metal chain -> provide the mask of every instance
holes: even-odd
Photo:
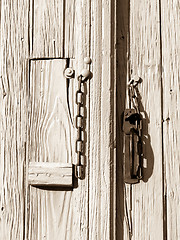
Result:
[[[139,113],[138,98],[137,92],[136,88],[139,82],[140,82],[140,78],[138,81],[136,81],[132,79],[132,80],[129,81],[128,85],[129,101],[129,105],[130,109],[132,107],[131,104],[131,102],[133,106],[137,113]]]
[[[75,121],[75,126],[77,130],[77,137],[75,145],[75,150],[77,154],[77,162],[75,166],[75,174],[76,178],[83,179],[84,175],[84,166],[82,165],[83,153],[83,147],[84,143],[83,138],[83,123],[84,121],[82,113],[83,109],[83,104],[84,94],[82,90],[83,80],[83,78],[81,74],[78,78],[78,89],[76,92],[76,99],[77,109],[77,113]]]

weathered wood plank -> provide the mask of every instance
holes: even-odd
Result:
[[[57,60],[35,60],[31,61],[30,73],[29,100],[29,112],[28,117],[29,121],[28,148],[28,159],[35,164],[63,164],[72,164],[74,157],[73,145],[74,141],[74,130],[69,115],[67,101],[67,89],[66,80],[63,73],[67,63],[65,59]],[[30,186],[28,199],[29,199],[28,207],[29,211],[27,215],[28,221],[28,228],[27,239],[58,239],[62,236],[62,239],[72,239],[73,233],[73,222],[74,218],[73,211],[74,206],[72,196],[74,192],[65,190],[41,189]],[[70,81],[69,91],[72,91],[72,84]],[[68,99],[72,102],[71,106],[74,104],[73,99]]]
[[[102,1],[91,1],[91,8],[92,12],[91,23],[92,28],[91,35],[91,47],[92,67],[93,77],[90,81],[90,102],[91,120],[90,124],[91,128],[90,137],[90,161],[89,172],[90,176],[89,187],[89,204],[90,208],[89,215],[89,225],[91,226],[89,234],[89,239],[97,239],[101,234],[101,181],[102,172],[101,169],[101,153],[100,149],[101,137],[100,130],[101,132],[101,103],[100,98],[101,94],[102,68]],[[108,231],[109,218],[105,219],[108,221],[106,230]],[[103,206],[103,209],[108,208],[107,206]],[[102,239],[103,239],[104,235],[101,235]],[[94,118],[97,121],[93,121]],[[106,190],[105,188],[105,193],[107,193]]]
[[[74,47],[75,25],[75,0],[51,0],[53,1],[45,0],[31,0],[30,17],[31,26],[30,27],[30,34],[31,56],[33,58],[46,58],[61,57],[72,58],[74,55]]]
[[[101,1],[91,0],[91,7],[92,14],[91,19],[91,54],[93,63],[92,66],[93,77],[90,81],[90,162],[90,170],[89,193],[89,224],[90,228],[89,235],[89,239],[115,239],[115,233],[113,228],[114,220],[114,212],[115,208],[114,203],[114,168],[114,128],[114,89],[115,79],[113,78],[114,70],[113,60],[114,54],[113,52],[114,48],[112,33],[113,35],[113,24],[114,9],[112,9],[113,1]]]
[[[72,171],[72,164],[68,164],[43,162],[31,162],[29,163],[28,176],[28,183],[31,185],[36,186],[34,185],[41,186],[45,186],[72,187],[72,182],[73,178]]]
[[[126,4],[124,16],[121,19],[123,23],[119,23],[119,29],[118,46],[124,56],[118,56],[119,73],[122,90],[118,86],[118,98],[120,110],[118,110],[118,121],[121,127],[121,114],[125,103],[123,98],[128,98],[125,94],[127,87],[127,83],[130,79],[137,76],[141,77],[143,81],[139,86],[139,102],[140,110],[144,116],[143,123],[143,151],[144,155],[143,180],[138,184],[130,186],[126,184],[124,194],[120,194],[124,187],[121,176],[117,178],[120,185],[118,192],[118,197],[121,202],[119,206],[121,210],[117,213],[123,215],[118,217],[118,225],[121,232],[123,228],[125,233],[116,231],[120,239],[150,239],[163,239],[163,211],[162,198],[163,194],[162,183],[162,143],[161,114],[161,77],[160,34],[159,1],[155,0],[151,1],[138,1],[131,0],[130,5]],[[118,152],[118,158],[120,162],[123,158],[122,153],[123,146],[122,131],[119,137],[120,150]],[[118,166],[122,174],[122,162]],[[124,200],[124,206],[121,204]],[[121,5],[124,3],[121,0]]]
[[[117,97],[116,109],[117,121],[116,125],[117,143],[117,147],[116,160],[117,164],[116,173],[117,188],[116,199],[116,235],[117,239],[121,240],[128,239],[126,232],[128,232],[123,230],[127,228],[126,224],[124,227],[124,219],[126,219],[126,207],[124,203],[126,196],[124,191],[123,168],[123,153],[124,145],[122,129],[122,114],[125,108],[126,96],[126,90],[127,86],[126,85],[129,78],[128,66],[129,60],[129,19],[130,11],[129,13],[130,5],[129,1],[122,0],[118,0],[116,10],[116,73],[116,77]]]
[[[75,46],[75,33],[76,29],[75,22],[75,13],[78,14],[80,13],[76,12],[76,7],[77,3],[75,3],[75,0],[65,0],[65,12],[64,19],[65,23],[64,30],[64,35],[65,40],[64,45],[64,56],[70,58],[76,57],[75,56],[76,51]]]
[[[0,66],[0,118],[0,180],[0,206],[1,210],[0,217],[0,226],[1,238],[8,240],[15,239],[24,240],[24,218],[25,192],[24,174],[26,145],[26,100],[27,78],[28,66],[27,62],[28,54],[28,1],[24,0],[15,1],[5,0],[0,2],[0,33],[1,45],[0,49],[1,53]]]
[[[180,100],[180,47],[179,43],[180,35],[180,16],[179,12],[180,6],[178,0],[174,0],[170,1],[165,0],[161,2],[161,16],[162,14],[161,22],[162,44],[162,73],[163,95],[163,132],[164,154],[164,177],[165,175],[164,184],[164,217],[166,221],[165,223],[166,227],[165,232],[165,239],[180,239],[180,230],[179,226],[180,222],[180,187],[179,189],[180,176],[179,172],[180,166]]]
[[[67,96],[67,91],[66,80],[63,74],[64,70],[66,67],[66,60],[43,60],[31,61],[30,89],[29,122],[30,146],[29,151],[30,157],[30,161],[49,162],[71,162],[72,152],[72,142],[71,135],[72,127],[68,109]]]
[[[63,75],[63,72],[66,66],[66,60],[52,60],[48,61],[32,61],[31,64],[30,97],[30,119],[29,117],[30,130],[31,158],[36,160],[39,156],[38,161],[58,161],[61,157],[62,161],[68,161],[69,157],[66,155],[68,151],[64,151],[64,147],[71,148],[71,146],[67,144],[69,134],[70,122],[67,105],[66,88],[66,80]],[[33,152],[35,155],[33,158]]]
[[[137,75],[142,78],[143,82],[139,87],[139,100],[140,110],[143,115],[143,152],[144,156],[143,181],[132,187],[132,229],[133,239],[163,239],[163,207],[162,203],[163,193],[162,184],[163,180],[162,171],[162,145],[161,110],[161,66],[160,43],[160,27],[159,4],[158,0],[139,1],[131,0],[130,3],[130,66],[129,71],[131,72],[130,77],[132,78]]]
[[[90,144],[89,146],[90,138],[90,118],[89,113],[90,115],[89,100],[89,80],[84,85],[83,89],[85,96],[85,104],[84,109],[85,117],[84,121],[85,127],[83,136],[85,141],[84,157],[85,171],[85,180],[78,180],[78,188],[73,190],[73,201],[75,202],[74,207],[74,212],[73,233],[74,231],[73,239],[81,239],[79,240],[89,239],[89,195],[89,165],[90,159],[89,150]],[[75,59],[71,62],[76,72],[76,78],[81,74],[82,69],[88,67],[84,62],[85,57],[89,56],[90,52],[90,23],[91,11],[90,13],[91,8],[89,0],[82,0],[76,1],[75,8],[75,30],[76,28],[75,37]],[[76,79],[75,83],[75,88],[77,91],[78,84]],[[75,108],[75,115],[77,112],[77,105]],[[74,163],[78,162],[76,159]],[[77,138],[77,132],[76,135]]]
[[[102,74],[101,97],[101,161],[101,204],[102,208],[107,209],[107,211],[101,211],[101,233],[99,237],[106,239],[115,239],[115,201],[116,193],[114,188],[116,180],[116,160],[114,155],[116,146],[115,141],[116,137],[115,126],[115,101],[115,88],[116,80],[114,75],[115,57],[114,53],[115,49],[114,40],[114,20],[115,4],[113,0],[108,1],[104,0],[102,2]]]
[[[32,44],[32,57],[62,57],[63,55],[64,33],[64,1],[58,0],[51,0],[53,1],[45,0],[32,0],[32,25],[33,23],[32,30],[33,32],[31,41],[33,41]]]
[[[29,209],[30,213],[29,224],[29,233],[27,239],[35,239],[33,240],[40,239],[63,239],[67,240],[70,239],[74,239],[73,236],[74,232],[73,227],[73,220],[74,216],[73,207],[74,202],[72,200],[72,191],[67,191],[66,188],[64,192],[62,189],[45,189],[35,188],[30,185],[30,202]]]

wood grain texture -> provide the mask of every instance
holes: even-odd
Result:
[[[63,56],[64,32],[64,1],[52,0],[54,1],[42,0],[32,0],[32,25],[33,23],[32,29],[33,33],[32,34],[32,52],[33,57],[54,57]]]
[[[45,0],[31,0],[30,9],[30,35],[31,57],[34,58],[46,58],[61,57],[72,58],[74,55],[74,50],[75,38],[74,40],[75,32],[75,0],[51,0],[53,1]]]
[[[67,57],[71,58],[75,57],[76,52],[75,45],[75,33],[76,29],[75,20],[75,13],[78,14],[78,12],[76,12],[76,4],[75,0],[64,0],[65,2],[65,13],[63,22],[64,21],[65,21],[64,25],[64,39],[65,37],[64,44],[64,55],[67,59]]]
[[[84,162],[85,166],[85,180],[78,180],[78,188],[74,189],[73,192],[74,200],[77,204],[74,204],[74,223],[73,221],[74,232],[73,239],[81,239],[79,240],[89,239],[89,206],[90,208],[89,201],[89,167],[90,157],[89,153],[90,129],[90,117],[89,112],[90,114],[89,99],[89,80],[84,85],[83,90],[85,94],[85,99],[84,110],[85,116],[84,123],[85,129],[84,127],[85,146],[84,150],[85,154]],[[75,30],[76,28],[75,35],[75,53],[76,51],[75,60],[71,61],[72,65],[76,71],[76,79],[80,75],[83,68],[87,68],[87,65],[83,63],[85,57],[89,56],[90,52],[90,18],[91,14],[90,1],[88,0],[82,0],[76,1],[75,8]],[[76,80],[75,87],[77,90],[78,85]],[[77,106],[75,111],[77,113]]]
[[[161,66],[160,43],[160,28],[159,1],[137,1],[131,0],[129,5],[123,6],[126,10],[121,19],[125,22],[119,23],[119,35],[118,39],[119,47],[123,55],[119,57],[119,65],[123,73],[119,73],[122,89],[118,88],[120,110],[123,110],[120,104],[125,105],[124,98],[128,98],[125,94],[127,87],[127,82],[132,78],[137,76],[141,77],[143,81],[139,86],[139,104],[140,110],[143,116],[143,152],[144,156],[143,179],[139,184],[133,185],[125,185],[124,195],[119,191],[123,189],[122,178],[118,176],[118,181],[120,184],[120,188],[118,191],[119,200],[120,200],[119,206],[121,210],[122,216],[118,216],[118,226],[120,226],[120,230],[124,229],[124,234],[116,232],[120,239],[163,239],[163,193],[162,184],[163,180],[162,173],[162,143],[161,114]],[[118,141],[122,151],[122,131]],[[119,150],[118,160],[122,162],[123,157]],[[120,121],[122,112],[119,111],[119,124],[122,126]],[[122,163],[118,163],[121,173],[122,171]],[[121,205],[124,200],[124,207]]]
[[[164,175],[165,193],[164,202],[165,206],[166,228],[167,228],[165,234],[167,239],[180,239],[180,231],[179,227],[180,221],[180,187],[179,189],[180,176],[179,172],[180,166],[180,98],[180,72],[179,68],[180,64],[180,47],[179,43],[180,35],[180,13],[179,15],[180,4],[178,0],[169,1],[165,0],[166,1],[161,1],[161,16],[162,46],[162,71],[163,93],[163,132],[164,154],[164,163],[165,169]]]
[[[111,63],[112,50],[111,41],[111,2],[104,1],[100,2],[86,0],[76,1],[76,6],[70,1],[29,1],[9,1],[3,0],[1,4],[1,95],[1,120],[0,124],[1,148],[0,194],[1,211],[0,220],[1,238],[6,239],[68,239],[113,239],[113,212],[114,194],[113,190],[114,180],[114,155],[114,127],[113,123],[114,113],[114,82]],[[74,49],[76,49],[76,58],[73,62],[70,58],[69,65],[76,69],[76,78],[83,68],[89,68],[84,62],[84,57],[92,55],[94,61],[92,69],[94,75],[93,79],[84,84],[84,89],[86,96],[85,114],[86,118],[85,143],[86,141],[85,156],[86,173],[84,181],[78,181],[78,188],[67,190],[28,186],[28,168],[29,162],[41,164],[46,163],[75,163],[74,145],[75,141],[75,133],[68,114],[66,87],[66,81],[62,74],[67,63],[65,59],[48,60],[32,59],[33,58],[53,58],[74,57]],[[73,80],[70,84],[70,106],[74,122],[74,85]],[[64,19],[66,10],[68,18]],[[92,32],[90,32],[92,21],[93,23]]]
[[[29,209],[30,213],[29,224],[29,233],[27,239],[60,239],[58,238],[65,239],[73,239],[73,234],[74,230],[73,225],[73,215],[74,215],[72,206],[73,206],[72,196],[72,192],[70,191],[59,189],[43,189],[30,187],[30,204]]]
[[[28,174],[28,182],[30,185],[37,186],[43,186],[68,187],[72,187],[73,183],[72,164],[53,163],[49,162],[31,162],[29,163]]]
[[[87,97],[89,91],[88,84],[84,84],[84,89],[86,97],[85,112],[86,117],[85,122],[86,129],[84,134],[85,138],[85,162],[86,168],[85,179],[82,181],[78,181],[78,187],[73,189],[73,192],[63,192],[59,193],[55,191],[46,192],[42,189],[30,189],[31,195],[31,200],[29,205],[30,211],[29,225],[30,227],[28,237],[32,237],[32,239],[36,239],[44,237],[48,239],[58,239],[89,239],[89,233],[88,215],[89,209],[88,192],[89,180],[88,176],[89,148],[89,137],[88,133],[89,129],[89,105]],[[84,65],[83,63],[84,57],[88,56],[90,49],[89,45],[90,27],[90,5],[89,1],[78,1],[74,9],[76,12],[76,16],[74,26],[69,18],[69,28],[74,27],[76,28],[75,37],[75,43],[77,55],[75,60],[70,60],[69,66],[74,68],[76,71],[76,78],[80,73]],[[74,101],[70,103],[73,119],[76,112],[76,106],[74,109],[75,93],[73,92],[73,88],[70,88],[70,99]],[[76,155],[74,150],[75,138],[71,143],[73,158],[74,163],[77,163],[74,159]],[[72,2],[66,0],[66,7],[71,13],[70,5],[73,6]],[[65,95],[63,86],[59,86],[63,95]],[[68,41],[71,41],[73,35],[65,34],[70,37]],[[40,228],[41,220],[45,223]],[[66,47],[71,52],[71,44],[70,47]],[[77,89],[77,81],[75,81],[75,86]],[[73,131],[71,136],[75,137]],[[36,221],[33,219],[39,219]],[[38,207],[38,213],[37,210],[37,205]],[[41,205],[42,200],[43,204]]]
[[[137,2],[132,0],[130,4],[130,63],[131,79],[136,75],[142,78],[143,82],[139,87],[139,100],[140,110],[143,115],[143,150],[144,158],[143,179],[140,183],[132,187],[132,227],[133,239],[163,239],[163,208],[162,204],[163,194],[162,184],[163,180],[162,171],[162,139],[161,116],[161,67],[160,44],[160,30],[159,1],[155,0],[151,1],[141,1]]]
[[[29,152],[29,156],[30,161],[47,162],[62,162],[67,163],[72,161],[72,132],[73,130],[69,114],[67,100],[67,91],[66,80],[63,74],[64,70],[66,67],[66,60],[43,60],[31,61],[30,77],[29,122],[29,132],[30,138],[29,143],[30,147]]]
[[[126,94],[127,82],[129,78],[128,66],[129,60],[129,19],[130,11],[129,13],[130,5],[129,1],[119,0],[121,1],[117,1],[116,14],[116,82],[117,80],[116,87],[116,97],[117,101],[116,106],[116,129],[117,141],[116,160],[117,164],[116,171],[117,190],[116,191],[116,235],[117,239],[121,240],[128,239],[126,235],[124,237],[124,228],[128,227],[124,224],[124,220],[126,217],[126,208],[124,203],[126,198],[124,190],[123,169],[123,154],[122,156],[124,145],[122,129],[122,114],[125,108],[126,98]]]
[[[66,64],[66,60],[60,59],[62,60],[43,60],[31,61],[30,69],[29,104],[29,110],[28,119],[29,139],[28,144],[29,148],[27,149],[29,162],[37,162],[34,164],[59,163],[73,163],[74,159],[74,129],[71,123],[68,111],[67,98],[67,91],[66,80],[63,74]],[[27,214],[28,222],[28,226],[27,239],[57,239],[61,237],[63,239],[72,239],[73,233],[73,212],[72,191],[70,191],[59,189],[43,189],[30,186],[28,199],[29,199],[28,207],[29,211]],[[72,91],[73,83],[70,84],[70,92]]]
[[[27,84],[26,80],[28,69],[27,59],[28,57],[28,1],[24,0],[15,1],[5,0],[0,2],[0,41],[1,39],[0,48],[1,55],[0,64],[0,116],[0,170],[0,210],[0,225],[1,239],[11,240],[12,239],[24,240],[24,215],[25,193],[24,189],[25,185],[24,180],[25,155],[26,149],[26,96]]]
[[[90,170],[89,193],[89,226],[91,226],[89,234],[89,239],[115,239],[114,231],[113,228],[114,220],[113,216],[115,207],[114,205],[114,194],[112,186],[114,186],[113,170],[114,158],[114,124],[113,120],[114,114],[113,115],[114,107],[114,86],[115,82],[113,76],[113,61],[112,63],[114,46],[112,42],[112,16],[112,1],[97,1],[91,0],[91,12],[92,10],[91,23],[92,28],[91,37],[91,55],[93,60],[92,67],[93,77],[90,82],[90,111],[91,115],[90,130]]]

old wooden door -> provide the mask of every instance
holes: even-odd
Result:
[[[115,201],[113,184],[114,178],[114,105],[113,52],[111,33],[111,17],[112,5],[106,1],[86,0],[1,0],[0,4],[1,34],[1,60],[0,133],[0,218],[0,239],[15,240],[27,239],[31,240],[54,239],[68,240],[73,239],[113,239],[114,213],[112,207]],[[84,98],[84,153],[85,177],[82,181],[75,178],[73,165],[76,164],[75,144],[77,132],[75,125],[76,108],[75,99],[77,87],[77,78],[82,69],[90,69],[92,75],[83,86]],[[68,82],[64,76],[64,70],[68,67],[74,68],[75,76]],[[92,64],[86,64],[83,59],[90,56],[92,60]]]
[[[179,198],[180,194],[179,183],[180,150],[179,152],[180,139],[179,135],[180,93],[179,73],[180,49],[178,41],[180,38],[180,27],[179,1],[157,0],[131,0],[127,1],[121,0],[117,2],[117,104],[117,115],[118,119],[117,128],[117,192],[117,239],[131,239],[135,240],[160,239],[180,239],[180,230],[179,225],[180,221]],[[140,110],[143,115],[143,152],[144,156],[143,165],[143,178],[139,184],[133,185],[124,184],[122,176],[123,150],[123,134],[121,130],[121,115],[127,105],[128,97],[126,94],[128,80],[138,76],[142,79],[142,83],[138,85],[139,93],[139,106]]]

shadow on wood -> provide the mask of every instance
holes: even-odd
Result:
[[[116,67],[117,71],[116,74],[117,82],[116,80],[117,86],[117,102],[116,107],[117,121],[116,126],[117,146],[116,158],[117,164],[117,180],[116,178],[117,183],[116,202],[117,210],[116,208],[117,213],[116,232],[116,239],[120,240],[124,240],[124,220],[125,216],[124,201],[125,198],[124,193],[123,170],[123,139],[122,126],[121,117],[123,112],[125,108],[126,98],[126,88],[127,78],[129,79],[128,73],[127,68],[128,70],[128,63],[129,41],[129,27],[130,1],[121,0],[117,1],[116,14],[116,32],[116,54],[117,58]]]
[[[127,236],[125,232],[129,231],[129,237],[131,240],[132,228],[131,224],[132,216],[127,215],[127,202],[125,201],[127,196],[123,178],[123,144],[122,119],[121,117],[123,112],[126,107],[127,97],[127,82],[131,79],[130,58],[130,1],[121,0],[117,1],[116,16],[116,32],[116,52],[117,60],[116,64],[117,88],[117,102],[116,106],[117,120],[116,126],[117,124],[117,154],[116,158],[117,160],[117,182],[116,207],[117,205],[116,212],[117,219],[116,226],[116,239],[120,240],[124,240]],[[141,96],[139,92],[138,93],[139,109],[143,116],[143,128],[142,132],[143,150],[143,167],[142,171],[143,177],[142,181],[147,182],[151,176],[153,172],[154,164],[154,156],[153,151],[151,145],[151,140],[150,136],[148,132],[148,126],[150,122],[148,115],[145,110],[143,105],[141,101]],[[132,185],[129,188],[130,209],[132,209]],[[126,223],[128,225],[125,227]]]
[[[154,155],[151,144],[151,138],[148,132],[148,126],[150,122],[147,112],[145,110],[143,105],[141,101],[142,98],[137,88],[138,101],[139,109],[143,117],[142,122],[143,120],[142,127],[143,125],[142,132],[142,139],[143,147],[142,145],[143,153],[143,164],[142,173],[143,177],[142,180],[146,183],[151,176],[153,172],[154,164]]]
[[[43,190],[55,192],[55,191],[59,192],[60,191],[73,191],[73,187],[62,187],[54,186],[56,187],[52,186],[39,186],[41,185],[37,186],[39,185],[33,186],[32,184],[31,189],[33,187]]]

